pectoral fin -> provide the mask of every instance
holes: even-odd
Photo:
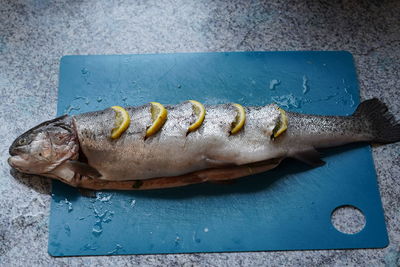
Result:
[[[86,176],[92,178],[97,178],[101,176],[101,175],[96,169],[85,163],[78,161],[71,160],[67,162],[69,163],[68,164],[70,168],[70,169],[77,173],[78,173],[83,176]]]
[[[292,157],[309,165],[313,167],[318,167],[324,165],[325,163],[321,158],[321,156],[319,152],[313,148],[309,148],[300,152],[298,152],[292,156]]]

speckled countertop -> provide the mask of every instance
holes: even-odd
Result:
[[[47,254],[48,220],[50,204],[50,182],[36,178],[29,180],[18,180],[12,177],[7,162],[8,148],[14,137],[30,127],[55,116],[56,106],[59,60],[61,56],[71,54],[122,54],[219,51],[318,50],[348,50],[354,55],[359,76],[362,98],[380,97],[388,105],[396,117],[400,119],[400,104],[398,91],[400,87],[400,1],[178,1],[96,1],[0,0],[0,175],[0,266],[7,266],[77,266],[86,265],[201,266],[322,266],[371,266],[396,266],[400,261],[400,143],[377,147],[373,151],[389,235],[390,245],[383,249],[275,252],[195,254],[53,258]]]

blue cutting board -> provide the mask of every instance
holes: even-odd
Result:
[[[94,199],[82,197],[76,189],[57,182],[53,183],[49,236],[49,253],[54,256],[82,255],[132,254],[244,251],[364,248],[383,247],[388,244],[388,240],[370,147],[366,145],[351,145],[324,151],[325,166],[313,169],[293,160],[286,161],[278,168],[266,173],[244,178],[230,185],[203,184],[165,190],[120,192],[112,191],[99,192]],[[347,115],[352,113],[359,102],[358,83],[351,53],[343,52],[242,52],[238,53],[197,53],[144,55],[66,56],[61,59],[58,106],[58,115],[66,113],[73,114],[102,109],[115,105],[140,105],[153,101],[171,105],[192,98],[207,104],[236,102],[245,105],[263,105],[273,102],[288,110],[307,113]],[[348,204],[360,209],[366,217],[366,227],[360,232],[353,235],[340,233],[331,225],[331,213],[336,207]]]

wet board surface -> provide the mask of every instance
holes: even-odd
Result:
[[[313,169],[292,160],[287,160],[276,169],[262,174],[244,178],[230,185],[203,184],[166,190],[121,192],[113,191],[98,192],[96,198],[83,198],[76,189],[54,181],[49,230],[49,253],[54,256],[84,255],[143,254],[201,252],[288,250],[385,247],[388,240],[370,147],[366,145],[351,145],[323,151],[325,166]],[[106,108],[115,105],[141,105],[153,101],[169,104],[179,103],[188,99],[194,99],[207,104],[214,104],[234,102],[244,105],[263,105],[275,102],[285,109],[305,113],[347,115],[352,113],[359,102],[358,83],[352,57],[348,52],[242,52],[238,53],[201,53],[145,55],[97,56],[66,56],[61,59],[58,106],[58,114],[74,114]],[[362,211],[366,219],[366,226],[361,232],[351,235],[338,232],[331,223],[331,214],[335,208],[346,204],[355,206]]]

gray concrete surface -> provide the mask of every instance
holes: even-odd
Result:
[[[42,121],[54,117],[56,112],[59,57],[69,54],[117,54],[221,51],[284,50],[348,50],[354,54],[360,81],[362,98],[378,97],[385,101],[398,119],[400,116],[399,90],[400,82],[400,1],[264,1],[187,1],[181,0],[159,1],[98,1],[0,0],[0,222],[0,266],[129,266],[133,265],[150,266],[383,266],[397,266],[400,262],[400,143],[375,147],[373,152],[391,245],[384,249],[277,252],[161,255],[53,258],[47,254],[48,220],[50,197],[50,182],[39,179],[19,180],[12,177],[7,163],[8,147],[16,135]]]

